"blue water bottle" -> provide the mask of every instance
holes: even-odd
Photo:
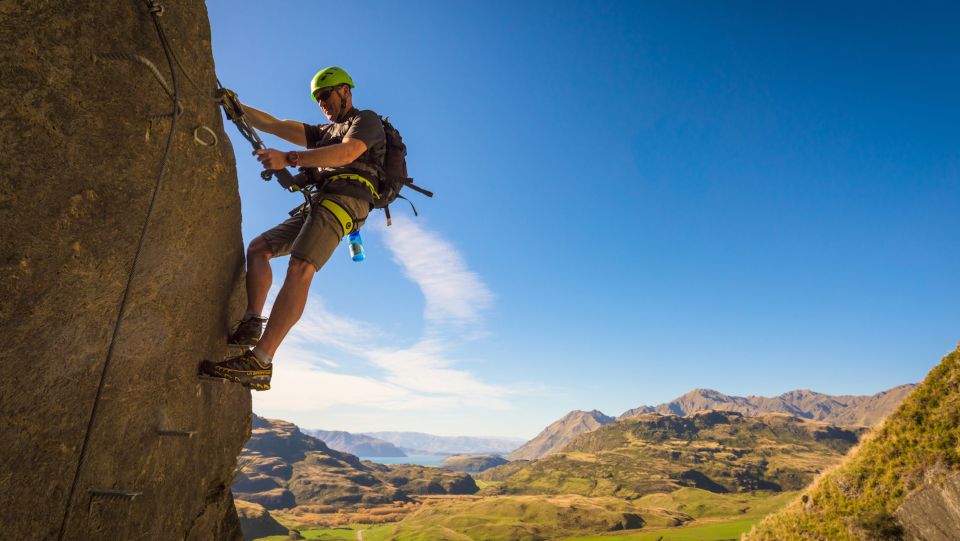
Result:
[[[350,233],[348,238],[350,254],[353,261],[358,262],[365,260],[365,253],[361,237],[359,231],[355,231]]]

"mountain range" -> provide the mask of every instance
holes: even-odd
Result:
[[[782,413],[800,418],[820,421],[839,426],[868,427],[880,423],[913,389],[915,384],[904,384],[873,395],[857,396],[846,395],[834,396],[807,390],[795,390],[773,397],[752,396],[744,397],[727,395],[711,389],[695,389],[671,401],[655,406],[642,406],[628,410],[617,418],[610,417],[596,410],[588,412],[574,410],[550,425],[534,438],[511,453],[507,458],[511,460],[532,460],[558,451],[571,442],[580,434],[595,430],[618,419],[623,420],[647,413],[684,416],[703,410],[717,410],[738,412],[746,416],[757,416],[769,413]]]
[[[454,436],[456,437],[440,436],[416,432],[368,432],[363,435],[379,439],[396,445],[409,455],[426,454],[505,454],[509,453],[524,443],[524,439],[510,438]]]
[[[751,417],[767,413],[784,413],[797,417],[826,422],[837,426],[874,426],[891,412],[915,386],[907,383],[873,395],[861,396],[840,395],[834,396],[807,390],[793,390],[775,397],[750,396],[744,397],[727,395],[711,389],[695,389],[671,401],[654,407],[643,406],[629,410],[618,418],[623,419],[642,413],[654,413],[685,415],[707,409],[735,411]]]
[[[364,457],[407,457],[406,453],[392,443],[376,438],[362,434],[358,434],[342,431],[331,431],[316,429],[303,429],[304,433],[322,440],[332,449]]]

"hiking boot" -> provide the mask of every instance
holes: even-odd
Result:
[[[246,346],[253,347],[257,345],[262,334],[264,325],[268,319],[255,316],[250,316],[242,319],[228,341],[228,345],[235,346]]]
[[[209,361],[202,361],[200,368],[202,374],[226,379],[243,385],[248,388],[259,391],[265,391],[270,389],[270,382],[272,374],[272,363],[267,365],[261,364],[251,350],[238,356],[216,363]]]

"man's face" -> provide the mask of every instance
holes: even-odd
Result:
[[[313,94],[326,117],[331,121],[338,117],[344,105],[341,87],[330,87],[319,89]]]

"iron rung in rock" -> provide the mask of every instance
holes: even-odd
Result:
[[[190,438],[198,432],[194,430],[176,430],[158,429],[158,435],[163,436],[169,436]]]
[[[144,493],[142,491],[110,489],[90,489],[89,492],[95,497],[99,497],[107,499],[120,500],[132,500]]]

